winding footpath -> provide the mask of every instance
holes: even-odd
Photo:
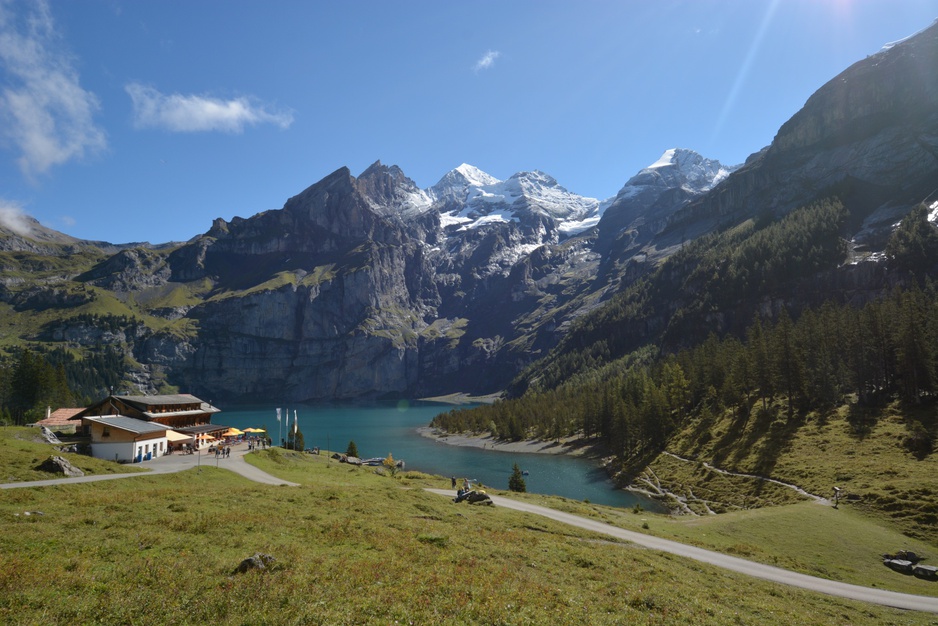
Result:
[[[778,485],[793,490],[806,498],[814,500],[816,503],[824,505],[832,505],[829,499],[808,492],[799,486],[768,477],[722,469],[714,466],[706,462],[701,462],[702,466],[707,469],[724,475],[738,477],[753,479]],[[676,460],[688,463],[697,463],[694,459],[687,458],[664,450],[663,454]]]
[[[692,559],[729,570],[762,579],[839,597],[897,608],[938,614],[938,598],[887,591],[823,579],[782,569],[644,534],[619,528],[599,521],[500,496],[491,496],[496,506],[543,516],[559,522],[664,552]],[[230,458],[216,460],[213,455],[168,455],[146,463],[147,472],[102,475],[0,484],[0,489],[7,489],[92,482],[173,473],[204,465],[227,469],[255,482],[272,485],[299,486],[295,483],[277,478],[245,462],[244,455],[248,452],[246,443],[233,447]],[[453,490],[427,489],[427,491],[452,498],[456,495]]]
[[[536,505],[498,496],[490,496],[497,506],[543,516],[559,522],[633,543],[648,548],[692,559],[735,572],[774,582],[834,596],[896,608],[934,613],[938,613],[938,597],[921,596],[888,591],[829,580],[802,574],[653,536],[623,529],[598,521]],[[454,498],[455,491],[439,489],[428,489],[428,491]]]

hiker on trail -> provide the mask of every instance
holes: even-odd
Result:
[[[455,477],[453,477],[455,476],[451,477],[451,486],[454,490],[456,487],[457,481]]]

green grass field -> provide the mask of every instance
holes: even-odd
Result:
[[[908,408],[895,403],[876,410],[862,411],[847,405],[828,415],[810,414],[788,422],[780,412],[771,410],[762,416],[757,411],[747,418],[735,418],[729,414],[692,422],[668,444],[669,451],[724,469],[770,477],[800,486],[811,493],[831,498],[835,485],[842,489],[844,506],[878,519],[883,526],[897,530],[908,537],[938,546],[938,453],[919,458],[908,451],[903,443],[909,433],[908,424],[916,420],[934,427],[936,412],[934,405]],[[735,510],[798,501],[797,494],[761,482],[720,476],[693,463],[683,464],[661,456],[650,467],[676,493],[688,495],[691,490],[695,496],[723,504],[723,510]]]
[[[471,507],[425,491],[424,487],[448,487],[448,479],[409,472],[392,477],[312,456],[273,450],[249,454],[250,462],[301,487],[277,487],[254,484],[226,470],[206,467],[177,474],[0,492],[0,622],[12,624],[663,624],[935,624],[938,617],[836,599],[728,573],[698,563],[623,544],[541,518],[496,507]],[[526,494],[518,497],[650,532],[769,561],[783,553],[792,553],[782,564],[809,570],[839,551],[829,547],[823,527],[847,529],[849,534],[877,532],[875,522],[854,512],[801,505],[682,520],[612,509],[563,499]],[[814,572],[836,578],[874,576],[876,585],[900,589],[917,581],[888,571],[879,562],[857,558],[855,564]],[[270,570],[234,574],[237,563],[259,551],[277,559]],[[0,465],[6,475],[12,475],[9,434],[26,429],[1,429]],[[49,446],[18,439],[41,458]]]

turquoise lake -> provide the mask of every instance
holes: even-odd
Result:
[[[283,411],[289,410],[291,421],[295,411],[306,446],[344,452],[350,441],[354,441],[362,458],[385,457],[390,453],[397,460],[405,461],[407,469],[449,477],[470,478],[496,489],[506,490],[514,463],[529,473],[525,479],[528,492],[563,496],[571,499],[627,508],[639,503],[648,510],[660,510],[660,506],[640,496],[616,489],[603,470],[590,460],[562,455],[521,454],[452,446],[421,436],[416,429],[428,425],[437,414],[451,410],[453,406],[422,402],[359,406],[336,405],[324,406],[302,405],[282,406]],[[266,428],[275,443],[286,437],[284,421],[278,425],[275,406],[221,407],[222,411],[212,422],[242,429],[250,427]]]

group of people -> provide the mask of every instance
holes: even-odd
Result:
[[[458,490],[458,492],[467,492],[472,490],[472,486],[471,479],[465,478],[463,480],[463,487]],[[451,485],[453,489],[457,489],[457,482],[458,482],[456,477],[451,477]]]
[[[225,446],[219,445],[214,448],[215,458],[226,458],[230,457],[231,447],[230,445]],[[210,453],[212,450],[210,447]]]

